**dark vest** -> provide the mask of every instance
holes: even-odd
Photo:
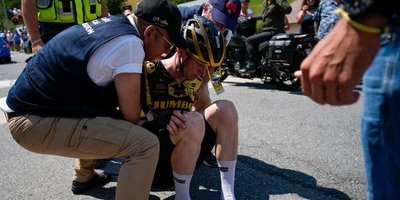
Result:
[[[87,72],[87,65],[91,56],[96,49],[103,44],[121,35],[130,34],[140,37],[136,30],[125,16],[112,16],[110,17],[92,21],[81,25],[76,25],[62,32],[47,44],[30,60],[12,88],[8,92],[7,103],[10,108],[17,112],[33,114],[44,116],[82,117],[101,116],[111,116],[116,117],[121,114],[117,111],[118,101],[113,82],[105,87],[98,86],[91,80]]]

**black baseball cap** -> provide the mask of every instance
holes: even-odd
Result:
[[[177,6],[173,3],[168,0],[142,0],[137,6],[134,13],[137,17],[142,19],[157,26],[167,30],[172,42],[178,47],[185,47],[186,42],[180,32],[182,20],[181,14]]]

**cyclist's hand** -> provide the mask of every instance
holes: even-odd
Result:
[[[185,124],[186,120],[186,116],[185,115],[180,112],[182,111],[175,110],[172,114],[169,122],[166,127],[170,134],[174,134],[173,135],[178,133],[180,129],[184,129],[186,128]]]

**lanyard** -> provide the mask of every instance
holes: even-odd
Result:
[[[148,107],[144,107],[143,110],[145,114],[148,121],[153,121],[154,119],[153,115],[151,111],[152,109],[152,105],[150,89],[147,73],[147,65],[151,65],[151,64],[155,65],[152,63],[146,62],[145,65],[144,70],[143,68],[145,81],[146,99],[146,106]]]

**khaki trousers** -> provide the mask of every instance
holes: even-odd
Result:
[[[32,115],[24,115],[22,116],[14,117],[8,120],[10,131],[15,141],[27,150],[38,153],[56,155],[75,158],[79,158],[75,165],[74,181],[83,182],[88,181],[94,174],[94,159],[100,159],[122,157],[126,160],[120,168],[115,199],[144,200],[148,198],[158,158],[159,150],[159,143],[157,137],[152,133],[141,127],[126,121],[106,117],[86,118],[71,118],[43,117]]]

